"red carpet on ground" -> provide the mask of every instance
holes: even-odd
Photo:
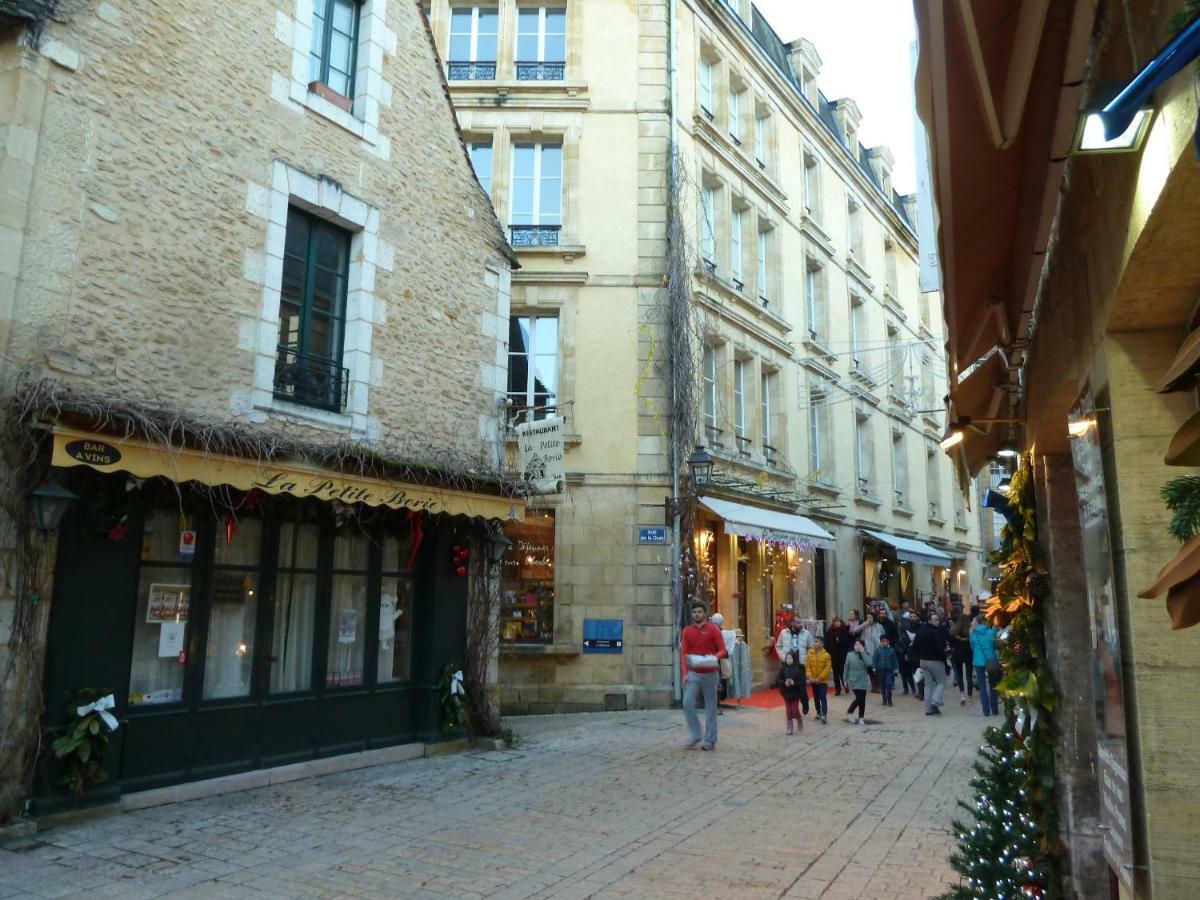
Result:
[[[785,704],[778,688],[766,688],[753,692],[751,696],[740,701],[741,706],[765,709],[777,708]]]

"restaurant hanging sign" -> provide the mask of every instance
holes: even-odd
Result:
[[[98,435],[55,426],[52,465],[60,467],[87,466],[101,472],[126,472],[140,478],[165,477],[177,483],[194,481],[211,486],[226,485],[242,491],[258,490],[273,495],[281,494],[395,509],[506,520],[523,518],[523,503],[512,499],[345,474],[328,469],[287,463],[263,462],[181,448],[170,448],[134,439]]]
[[[565,449],[563,433],[564,420],[559,416],[521,423],[515,430],[521,453],[522,477],[531,486],[533,493],[547,493],[562,492],[566,484],[565,465]]]

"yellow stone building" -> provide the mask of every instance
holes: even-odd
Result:
[[[978,517],[968,513],[937,443],[944,433],[941,300],[918,290],[914,197],[899,197],[891,185],[892,154],[884,147],[865,149],[858,138],[860,114],[852,99],[828,101],[818,88],[821,58],[805,39],[784,43],[749,2],[568,0],[542,5],[504,0],[480,5],[434,0],[424,5],[473,162],[521,261],[513,276],[509,393],[512,420],[558,413],[566,420],[568,486],[564,494],[539,496],[507,562],[500,683],[506,710],[592,709],[665,703],[674,688],[671,554],[664,501],[671,496],[669,403],[672,384],[663,314],[668,253],[688,252],[694,300],[697,440],[715,460],[714,484],[704,492],[694,535],[702,573],[728,626],[742,629],[762,678],[769,664],[762,654],[781,608],[821,622],[881,596],[897,603],[973,596],[981,587]],[[668,172],[675,153],[687,247],[669,246]],[[614,634],[620,623],[621,653],[584,653],[585,637]]]

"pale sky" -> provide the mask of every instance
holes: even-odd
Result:
[[[903,194],[916,190],[913,144],[913,104],[910,45],[917,35],[910,0],[754,0],[756,5],[785,43],[801,36],[813,43],[823,63],[817,83],[830,101],[849,96],[856,102],[863,116],[859,139],[865,146],[888,145],[896,159],[893,181],[896,190]]]

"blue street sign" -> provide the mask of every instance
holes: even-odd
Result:
[[[583,653],[623,653],[623,619],[584,619]]]
[[[640,545],[651,544],[666,544],[666,527],[639,527],[638,536],[638,542]]]

